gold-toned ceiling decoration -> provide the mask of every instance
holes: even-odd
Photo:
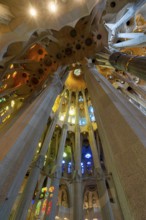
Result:
[[[80,91],[85,89],[86,88],[86,84],[83,77],[83,76],[82,72],[81,75],[77,76],[74,74],[74,71],[71,71],[69,74],[69,75],[65,83],[66,88],[73,91]]]

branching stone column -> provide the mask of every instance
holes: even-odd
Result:
[[[99,199],[100,206],[101,208],[101,212],[103,220],[114,220],[114,219],[111,206],[109,199],[109,198],[106,186],[105,181],[104,173],[103,172],[100,164],[99,157],[96,144],[94,133],[91,121],[90,120],[86,99],[84,92],[83,90],[84,105],[87,122],[88,126],[89,140],[92,152],[94,165],[95,170],[95,174],[97,177],[97,188]]]
[[[46,211],[45,213],[44,220],[54,220],[55,218],[57,207],[57,202],[59,189],[60,179],[62,175],[62,161],[65,144],[67,135],[68,127],[67,122],[68,124],[68,118],[70,106],[71,98],[71,93],[69,93],[69,97],[68,108],[65,118],[63,128],[62,126],[62,131],[60,141],[58,152],[55,169],[54,173],[54,177],[52,179],[50,188],[51,187],[53,188],[53,192],[49,194],[48,201],[48,203],[46,207]]]
[[[101,75],[97,71],[96,67],[91,67],[86,69],[85,70],[85,78],[92,102],[93,105],[99,132],[104,152],[105,158],[107,162],[108,171],[112,173],[114,182],[122,211],[125,220],[133,219],[134,220],[140,220],[145,218],[146,214],[145,203],[146,205],[146,190],[145,186],[146,178],[146,171],[145,167],[146,155],[146,119],[144,115],[130,103],[126,99],[123,95],[118,93],[108,81]]]
[[[115,42],[112,46],[115,48],[120,48],[120,49],[128,47],[134,47],[139,45],[139,47],[143,47],[145,46],[146,38],[146,37],[144,33],[118,33],[116,37],[118,38],[116,39],[123,38],[128,39],[122,42],[116,43]]]
[[[115,52],[109,57],[109,61],[111,64],[113,66],[119,70],[120,70],[131,73],[132,74],[140,78],[141,79],[146,80],[146,57],[144,56],[138,56],[130,55],[119,52]]]
[[[17,120],[15,124],[4,134],[0,141],[0,157],[1,161],[0,168],[0,193],[1,191],[0,200],[0,219],[8,219],[13,203],[16,198],[19,189],[24,178],[26,172],[34,154],[35,149],[38,142],[46,124],[48,118],[52,109],[52,107],[57,96],[61,91],[63,87],[63,83],[67,75],[66,73],[61,81],[59,77],[60,72],[56,72],[55,76],[50,84],[41,95],[39,95],[36,99],[27,109]],[[40,156],[38,166],[40,166],[42,160]]]
[[[28,178],[28,180],[23,193],[22,194],[22,198],[21,196],[20,202],[17,208],[15,216],[15,220],[25,220],[27,215],[28,210],[31,202],[36,185],[40,174],[41,169],[42,170],[45,160],[45,156],[47,152],[49,144],[53,135],[56,124],[58,117],[62,105],[63,97],[60,102],[60,104],[59,108],[56,113],[54,118],[51,123],[46,135],[42,148],[40,154],[36,160],[35,162]]]
[[[146,101],[142,100],[138,95],[133,92],[133,93],[128,91],[125,89],[123,89],[122,87],[120,88],[122,93],[127,97],[132,100],[133,100],[138,104],[140,104],[140,106],[143,106],[141,107],[146,108]]]
[[[52,169],[52,165],[49,163],[52,163],[52,158],[50,156],[50,149],[54,143],[53,141],[50,141],[52,137],[53,134],[54,136],[54,134],[53,132],[49,140],[48,141],[49,144],[45,147],[48,148],[47,152],[45,156],[43,169],[42,169],[41,173],[47,177]],[[38,188],[35,200],[35,202],[32,209],[30,218],[31,220],[33,216],[35,216],[36,207],[39,200],[39,196],[41,192],[43,181],[42,184],[38,184],[39,185]],[[51,181],[50,177],[47,178],[47,182],[46,186],[48,190],[49,189]],[[52,124],[54,124],[58,115],[58,113],[57,111],[56,113],[53,120],[52,119]],[[41,210],[39,216],[41,218],[43,217],[44,211],[44,210],[39,209]],[[47,194],[47,191],[44,197],[45,198],[46,198]],[[45,133],[44,141],[45,141],[45,137],[47,137]],[[41,206],[43,206],[44,202],[43,203],[42,201]],[[62,103],[63,102],[60,102],[60,106]],[[43,149],[44,144],[42,147],[42,151]],[[61,109],[59,107],[58,111]],[[47,129],[47,133],[48,135],[48,131]],[[51,133],[50,131],[49,135]],[[39,183],[39,181],[37,182]],[[50,126],[51,128],[51,125]],[[49,143],[50,142],[52,143]]]
[[[107,23],[106,25],[108,29],[109,33],[109,39],[108,42],[110,47],[111,45],[110,49],[112,49],[113,43],[116,37],[117,37],[118,29],[124,24],[132,18],[136,13],[136,11],[137,11],[145,4],[145,0],[136,0],[132,5],[131,3],[130,7],[128,7],[126,13],[124,13],[124,14],[117,22],[113,24],[109,23],[109,24]],[[126,38],[125,35],[124,37]]]
[[[75,150],[74,154],[75,162],[75,169],[74,186],[74,194],[73,199],[74,197],[73,208],[73,219],[80,220],[84,219],[83,218],[83,198],[82,185],[82,181],[81,164],[81,144],[80,135],[79,118],[78,100],[78,91],[76,94],[76,116],[75,133]]]
[[[117,72],[119,71],[114,71],[113,74],[115,77],[119,79],[128,83],[131,88],[132,86],[132,89],[142,97],[140,98],[146,100],[146,91],[138,84],[134,83],[134,81],[128,77],[127,76],[127,75],[124,76],[119,73]],[[142,80],[141,80],[142,82],[144,81]]]

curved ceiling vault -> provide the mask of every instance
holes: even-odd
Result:
[[[91,0],[58,1],[58,10],[56,14],[49,14],[46,8],[47,1],[31,1],[31,5],[35,5],[38,10],[38,17],[31,19],[28,15],[28,9],[30,6],[30,1],[7,0],[5,1],[1,1],[0,8],[0,52],[0,76],[2,80],[0,91],[3,95],[6,90],[13,91],[18,95],[27,95],[38,88],[40,89],[50,74],[54,73],[59,66],[68,66],[72,71],[66,84],[69,88],[80,89],[86,86],[83,82],[82,76],[76,77],[73,73],[74,69],[79,68],[81,69],[84,63],[86,58],[93,58],[97,52],[106,50],[108,46],[108,33],[103,23],[106,21],[119,11],[128,2],[125,0],[121,1]],[[75,85],[80,81],[80,86]]]

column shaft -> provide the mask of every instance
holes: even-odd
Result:
[[[69,96],[68,109],[65,117],[64,124],[62,128],[62,130],[60,142],[58,152],[56,163],[55,171],[54,173],[54,177],[52,178],[51,185],[52,186],[54,187],[53,195],[51,198],[49,193],[48,201],[48,204],[46,208],[45,217],[44,215],[44,220],[54,220],[55,218],[57,207],[57,203],[59,188],[60,179],[62,174],[62,161],[64,149],[67,135],[68,128],[67,124],[69,112],[71,99],[71,93],[69,93]],[[50,205],[50,210],[48,214],[48,208]]]
[[[74,191],[73,200],[74,198],[73,205],[73,219],[80,220],[84,219],[83,218],[83,198],[82,185],[82,181],[81,164],[81,147],[80,132],[80,128],[78,124],[79,124],[79,117],[78,100],[78,93],[76,93],[76,116],[75,133],[75,149],[74,153],[75,163],[75,172],[74,187]]]
[[[82,181],[80,180],[75,180],[74,183],[74,190],[73,201],[74,199],[73,204],[73,220],[75,219],[78,220],[82,220],[83,218],[83,198],[82,185]]]
[[[62,89],[63,83],[58,79],[53,80],[49,87],[39,96],[37,98],[28,108],[17,120],[15,124],[7,131],[1,139],[0,150],[1,154],[1,166],[0,175],[1,179],[0,186],[1,193],[0,200],[0,219],[8,219],[9,214],[14,201],[16,197],[21,184],[32,158],[37,144],[44,129],[44,127],[52,109],[52,106],[58,94]]]
[[[31,203],[32,198],[36,185],[38,178],[39,172],[40,174],[40,168],[41,170],[43,165],[44,159],[41,154],[36,162],[35,166],[33,168],[32,172],[31,172],[29,177],[25,188],[23,193],[22,194],[19,205],[18,206],[16,211],[15,220],[25,220],[27,216],[28,210]]]
[[[44,215],[44,220],[54,220],[57,208],[57,203],[59,187],[60,180],[62,173],[62,161],[64,148],[67,134],[67,125],[64,125],[61,136],[57,158],[56,164],[54,177],[52,178],[51,185],[52,186],[54,187],[53,197],[48,197],[48,204],[46,208],[45,217]],[[51,209],[49,213],[48,212],[48,207],[50,204],[51,202]]]
[[[97,148],[95,140],[93,128],[91,127],[89,127],[89,140],[92,152],[94,164],[95,170],[95,175],[97,175],[97,188],[99,200],[100,205],[101,209],[101,212],[103,220],[113,220],[114,218],[113,213],[110,202],[108,192],[106,186],[104,174],[100,164]]]
[[[146,80],[146,57],[130,55],[119,52],[115,52],[110,56],[109,60],[112,66],[113,66],[119,70],[120,70],[131,73],[132,74],[140,78],[141,79]]]
[[[104,174],[101,167],[99,157],[95,140],[94,132],[93,130],[92,123],[91,123],[89,115],[88,110],[86,99],[84,92],[83,93],[84,101],[84,105],[88,126],[89,140],[92,152],[94,165],[95,170],[97,177],[97,188],[99,199],[100,206],[101,208],[101,212],[103,219],[104,220],[112,220],[114,219],[111,206],[109,199],[109,198],[105,182],[105,179]]]
[[[146,155],[145,149],[146,145],[146,119],[142,113],[140,112],[125,99],[121,94],[117,93],[110,83],[101,75],[97,71],[96,67],[91,67],[85,70],[85,77],[87,85],[91,98],[94,109],[96,120],[98,124],[99,132],[103,148],[106,161],[108,161],[108,168],[109,172],[112,172],[115,185],[119,200],[125,220],[133,219],[134,220],[140,220],[146,217],[146,213],[145,205],[146,203],[146,191],[145,187],[146,177],[146,171],[145,167]]]
[[[48,147],[52,137],[56,124],[58,118],[58,114],[61,107],[62,101],[60,103],[59,110],[57,111],[55,116],[47,132],[42,148],[39,156],[38,157],[34,166],[32,169],[30,174],[25,188],[23,193],[15,215],[15,220],[20,219],[25,220],[27,215],[28,209],[30,205],[31,200],[36,186],[40,172],[43,167],[43,166],[45,159],[45,155],[48,149]]]

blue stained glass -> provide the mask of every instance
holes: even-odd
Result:
[[[91,159],[91,155],[92,154],[89,153],[85,154],[85,158],[89,159],[90,157]]]

